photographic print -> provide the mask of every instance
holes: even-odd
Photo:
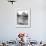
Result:
[[[31,23],[30,19],[31,15],[30,17],[30,9],[17,9],[17,19],[16,26],[19,27],[24,27],[22,28],[26,27],[30,27],[30,21]]]

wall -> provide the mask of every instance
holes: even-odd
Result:
[[[41,40],[46,40],[46,36],[45,38],[46,32],[46,8],[45,4],[46,6],[46,1],[44,0],[17,0],[16,4],[15,2],[13,6],[11,3],[7,2],[7,0],[0,0],[0,40],[12,40],[10,39],[14,40],[17,36],[18,32],[25,32],[31,34],[31,38],[34,40],[40,41]],[[23,28],[16,28],[16,12],[17,8],[31,8],[31,28],[25,28],[27,29]]]

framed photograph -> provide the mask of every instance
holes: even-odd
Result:
[[[31,9],[25,8],[23,8],[19,9],[21,8],[17,9],[16,20],[16,27],[19,28],[24,28],[31,27]]]

